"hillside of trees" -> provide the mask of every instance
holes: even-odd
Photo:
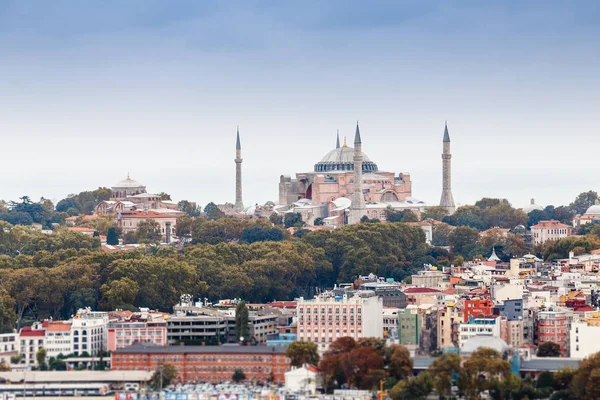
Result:
[[[184,292],[212,299],[240,297],[252,302],[293,299],[298,296],[311,296],[320,288],[330,287],[337,282],[352,281],[357,274],[376,273],[403,279],[422,267],[423,262],[436,262],[436,251],[425,244],[423,230],[400,223],[378,224],[361,224],[332,231],[309,232],[300,239],[261,220],[222,219],[218,221],[194,220],[191,232],[193,243],[180,250],[173,247],[165,248],[149,245],[134,251],[103,252],[97,238],[61,229],[49,235],[27,227],[0,222],[0,329],[7,330],[15,323],[22,324],[22,319],[67,318],[79,308],[87,306],[102,310],[118,308],[130,309],[143,306],[169,312]],[[259,231],[271,232],[274,228],[279,232],[275,240],[241,242],[241,237],[265,237]]]
[[[34,202],[25,195],[19,202],[0,203],[0,330],[6,330],[26,319],[38,319],[51,316],[67,318],[80,307],[89,306],[96,309],[133,308],[142,306],[169,311],[184,292],[211,299],[241,297],[251,302],[293,299],[298,296],[311,296],[319,290],[371,273],[402,281],[427,264],[446,266],[475,258],[488,257],[493,248],[505,260],[528,252],[518,225],[530,225],[539,213],[527,216],[504,200],[483,198],[473,206],[462,207],[451,217],[438,207],[429,208],[424,216],[441,219],[445,222],[434,227],[433,246],[426,245],[423,229],[405,224],[416,219],[411,212],[389,212],[389,218],[399,222],[382,223],[375,220],[331,230],[310,231],[303,229],[299,215],[291,214],[281,217],[241,219],[228,218],[211,202],[199,218],[199,209],[190,203],[181,203],[190,212],[178,221],[176,234],[186,240],[183,249],[159,247],[160,234],[150,221],[141,224],[140,229],[120,238],[129,243],[147,243],[136,251],[102,252],[99,239],[69,231],[60,224],[66,216],[91,210],[108,193],[102,187],[96,191],[81,193],[58,203],[56,209],[48,199]],[[565,258],[570,251],[581,254],[600,247],[600,224],[586,227],[586,235],[547,243],[532,250],[544,259]],[[594,192],[581,193],[569,207],[547,207],[542,213],[567,218],[594,203],[599,196]],[[117,242],[121,233],[111,217],[99,218],[91,222],[81,217],[75,223],[91,225],[97,232]],[[34,222],[53,229],[53,234],[44,233],[27,226]],[[493,230],[495,226],[512,229],[505,237]],[[485,236],[480,236],[480,229],[490,229]]]

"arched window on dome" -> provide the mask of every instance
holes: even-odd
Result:
[[[386,192],[382,197],[381,201],[384,202],[394,202],[398,201],[398,198],[395,193],[391,192]]]

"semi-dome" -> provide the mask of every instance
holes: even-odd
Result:
[[[316,172],[341,171],[354,171],[354,148],[344,145],[344,146],[331,150],[315,165],[314,170]],[[377,165],[369,159],[369,158],[363,151],[362,156],[363,160],[362,167],[363,172],[373,172],[378,171]]]

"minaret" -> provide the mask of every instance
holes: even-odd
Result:
[[[349,224],[359,223],[362,217],[366,215],[366,208],[364,196],[362,189],[362,164],[363,160],[362,151],[362,145],[358,123],[357,123],[356,132],[354,142],[354,190],[351,203],[348,220]]]
[[[336,149],[339,149],[340,147],[340,142],[339,133],[339,129],[337,132],[336,147]]]
[[[241,145],[239,131],[239,126],[237,130],[236,151],[236,156],[235,160],[236,168],[236,190],[235,211],[239,212],[243,211],[244,207],[242,199],[242,172],[241,167],[242,163],[241,152]]]
[[[450,146],[450,139],[448,130],[446,122],[445,126],[443,142],[443,152],[442,156],[443,164],[443,188],[441,197],[440,206],[444,207],[448,212],[451,216],[456,210],[455,204],[452,193],[451,186],[451,158],[452,158]]]

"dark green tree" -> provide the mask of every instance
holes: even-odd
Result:
[[[236,337],[238,341],[244,341],[242,342],[250,341],[249,334],[249,312],[246,302],[242,301],[237,304],[236,310],[235,323]]]
[[[595,203],[599,198],[598,193],[594,191],[584,192],[579,194],[576,198],[569,206],[570,211],[575,214],[584,214],[588,208],[595,204]]]
[[[545,342],[543,343],[538,347],[537,354],[538,357],[559,357],[561,356],[560,349],[560,345],[556,343],[549,341],[550,342]]]
[[[178,209],[186,214],[187,216],[192,217],[197,217],[201,215],[201,207],[196,205],[196,203],[190,202],[186,200],[181,200],[183,201],[178,202]]]
[[[162,238],[162,234],[160,224],[156,221],[151,219],[147,219],[139,223],[136,229],[135,233],[138,243],[144,243],[148,244],[153,243],[160,243]]]
[[[37,365],[40,370],[47,370],[48,368],[46,359],[47,355],[47,351],[46,349],[42,347],[36,353],[35,358],[36,356]]]
[[[286,356],[291,359],[290,364],[295,367],[300,367],[306,364],[313,365],[318,365],[319,360],[318,347],[316,343],[304,341],[296,341],[289,345],[286,349]]]
[[[478,242],[479,238],[479,233],[476,229],[465,226],[459,226],[450,233],[448,237],[448,241],[452,249],[455,254],[459,254],[466,258],[475,248]]]
[[[438,221],[442,221],[447,215],[448,217],[448,211],[445,207],[439,206],[434,206],[430,207],[427,207],[423,213],[421,215],[421,220],[423,220],[432,219]]]
[[[212,202],[211,202],[206,205],[204,209],[204,213],[206,214],[206,218],[210,220],[217,220],[226,216],[224,212],[220,210],[216,204]]]
[[[156,369],[152,376],[150,383],[153,388],[159,390],[166,388],[174,382],[177,376],[177,370],[173,365],[169,364],[160,364]]]
[[[299,213],[286,213],[284,217],[284,224],[285,228],[296,227],[296,228],[300,228],[304,226],[304,223],[302,219],[302,215]]]
[[[109,245],[118,245],[119,243],[119,239],[118,237],[117,230],[115,227],[111,227],[108,229],[106,243]]]
[[[15,301],[7,290],[0,286],[0,333],[10,332],[14,329],[15,323],[17,316],[14,310]]]
[[[242,369],[240,368],[236,368],[232,376],[232,381],[235,383],[240,383],[246,380],[246,376]]]
[[[278,225],[283,225],[283,218],[281,214],[273,213],[272,213],[269,218],[270,222],[277,226]]]

